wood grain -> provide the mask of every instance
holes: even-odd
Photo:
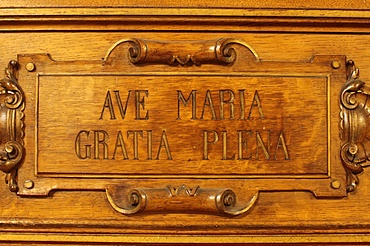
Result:
[[[143,2],[138,4],[148,12],[141,15],[128,1],[125,6],[109,1],[111,5],[137,11],[134,18],[123,8],[107,8],[106,12],[100,8],[68,8],[78,6],[87,7],[85,2],[55,2],[53,6],[41,1],[29,2],[25,8],[11,9],[25,3],[2,1],[0,12],[2,18],[0,60],[5,68],[10,60],[20,60],[19,81],[26,94],[25,140],[26,160],[19,170],[18,180],[22,197],[10,192],[6,184],[0,185],[0,241],[5,244],[12,242],[106,243],[216,243],[285,243],[289,242],[320,243],[356,243],[369,241],[369,172],[365,171],[359,175],[360,183],[355,191],[344,196],[345,172],[340,165],[334,174],[342,183],[341,191],[333,195],[329,178],[318,185],[317,180],[294,179],[244,180],[238,175],[295,174],[326,174],[327,159],[340,164],[339,111],[339,92],[346,80],[343,64],[336,76],[333,72],[333,81],[337,81],[330,89],[330,103],[337,108],[328,115],[326,74],[332,73],[320,70],[323,63],[312,69],[307,69],[313,56],[346,56],[346,60],[354,60],[361,71],[360,78],[365,82],[370,80],[369,55],[367,45],[370,41],[366,3],[355,2],[350,6],[347,2],[332,3],[327,1],[314,3],[258,2],[228,3],[228,7],[248,9],[249,16],[243,18],[244,10],[221,9],[227,4],[221,1],[213,8],[207,3],[181,3],[185,8],[167,8],[179,6],[179,2],[151,3],[155,10]],[[253,121],[247,122],[249,127],[260,130],[268,126],[273,130],[281,130],[283,125],[288,126],[285,135],[291,160],[285,162],[283,152],[279,152],[281,161],[273,162],[251,160],[242,165],[234,165],[238,161],[226,160],[227,164],[213,160],[222,158],[221,139],[217,144],[210,146],[209,161],[203,160],[202,130],[215,129],[222,137],[221,130],[238,129],[243,124],[239,121],[223,123],[213,120],[208,106],[203,124],[193,121],[190,109],[182,106],[181,115],[185,123],[178,124],[178,100],[176,92],[180,89],[186,98],[196,88],[200,100],[197,109],[197,118],[201,117],[207,89],[215,102],[216,114],[220,118],[220,90],[230,89],[234,92],[245,88],[247,114],[256,89],[259,94],[266,119],[261,121],[257,106],[252,112]],[[117,212],[109,203],[105,188],[120,207],[124,205],[121,199],[133,188],[153,188],[164,189],[168,185],[179,187],[184,184],[190,187],[199,186],[210,189],[231,188],[237,194],[237,204],[245,204],[260,190],[255,206],[244,216],[232,217],[172,210],[127,216]],[[137,65],[131,63],[127,57],[127,45],[114,53],[116,57],[112,67],[102,67],[102,59],[116,42],[128,37],[178,44],[227,38],[242,39],[257,52],[260,62],[267,65],[260,71],[249,62],[253,57],[250,52],[238,46],[237,61],[231,65],[205,64],[198,66],[169,66],[165,64]],[[116,163],[111,160],[81,160],[76,157],[74,144],[79,131],[106,130],[110,137],[109,146],[115,145],[118,129],[125,133],[125,141],[131,140],[127,159]],[[135,98],[130,98],[126,120],[110,120],[109,106],[102,113],[108,90],[114,100],[118,89],[123,101],[129,90],[147,90],[150,94],[139,117],[145,117],[145,110],[149,110],[150,120],[139,125],[135,120]],[[133,139],[126,138],[129,129],[153,129],[155,159],[161,140],[162,129],[167,129],[173,160],[169,160],[164,146],[158,160],[148,163],[146,145],[139,145],[139,154],[144,153],[144,159],[134,162]],[[174,201],[192,211],[202,205],[181,196]],[[22,185],[28,179],[35,179],[34,187],[42,197],[29,197],[33,192]],[[173,175],[162,179],[130,179],[126,175]],[[193,174],[236,176],[232,178],[201,177],[197,179],[185,179]],[[237,152],[237,142],[230,143],[226,158]],[[91,73],[118,72],[120,76],[90,76]],[[321,74],[318,78],[291,76],[303,73]],[[333,131],[328,139],[326,121],[330,118]],[[34,62],[36,70],[30,73],[25,67],[28,62]],[[38,129],[38,147],[35,152],[35,129]],[[106,8],[106,3],[94,1],[92,5]],[[114,108],[116,118],[121,117],[116,102]],[[272,142],[277,141],[279,134],[271,132]],[[112,160],[114,147],[109,147],[108,156]],[[35,74],[40,72],[37,92]],[[48,16],[41,16],[49,10],[37,7],[51,7]],[[319,200],[314,194],[328,196]],[[235,113],[239,111],[241,105],[236,103]],[[36,110],[38,110],[38,128],[36,128]],[[332,150],[327,147],[327,141],[331,141]],[[329,58],[326,67],[332,70]],[[263,12],[267,18],[256,16]],[[62,76],[55,73],[74,74]],[[105,153],[100,149],[100,159]],[[230,17],[234,10],[237,17]],[[228,111],[224,118],[231,118]],[[128,77],[125,73],[137,74]],[[105,179],[109,174],[115,177]],[[157,73],[172,74],[164,76]],[[98,178],[91,175],[103,175]]]
[[[249,0],[241,2],[229,1],[224,0],[216,2],[208,0],[206,1],[184,1],[186,2],[178,1],[161,1],[157,0],[153,1],[144,0],[138,1],[130,1],[130,0],[122,2],[117,0],[91,1],[84,0],[84,1],[71,0],[67,1],[56,1],[52,3],[42,0],[27,1],[27,7],[92,7],[90,6],[99,7],[111,6],[120,7],[133,7],[131,6],[139,7],[181,7],[224,8],[236,7],[241,8],[298,8],[303,9],[307,8],[318,9],[369,9],[369,3],[365,1],[353,1],[349,3],[345,1],[339,2],[334,0],[326,1],[316,1],[312,0],[305,2],[298,2],[287,0],[277,2],[272,0],[261,2],[259,1]],[[26,3],[22,0],[16,0],[14,1],[2,1],[0,7],[5,7],[9,8],[14,7],[24,7]]]

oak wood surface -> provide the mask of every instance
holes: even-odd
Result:
[[[257,51],[260,61],[306,64],[314,55],[345,55],[348,60],[354,60],[360,69],[361,79],[366,82],[370,80],[370,55],[367,45],[370,41],[368,24],[369,20],[368,2],[307,1],[298,3],[270,1],[219,2],[215,4],[206,1],[198,2],[136,2],[93,1],[88,3],[81,1],[55,2],[51,4],[41,1],[5,1],[0,1],[1,35],[0,63],[5,68],[9,61],[18,59],[17,55],[50,54],[53,60],[63,62],[101,61],[110,47],[123,38],[132,37],[144,39],[183,43],[195,40],[216,40],[220,38],[233,38],[243,40]],[[89,190],[84,183],[80,188],[75,180],[72,185],[78,190],[53,191],[46,197],[18,196],[10,191],[4,182],[0,187],[0,243],[20,242],[51,243],[49,242],[98,244],[105,243],[212,243],[216,242],[233,243],[354,243],[369,242],[370,216],[368,212],[370,175],[366,169],[360,176],[360,183],[355,191],[342,198],[317,198],[309,191],[261,191],[256,204],[247,215],[233,218],[216,215],[177,213],[153,213],[128,216],[118,213],[110,206],[105,190]],[[69,87],[63,78],[50,77],[44,77],[47,84],[40,95],[42,99],[40,119],[45,128],[40,133],[40,138],[45,139],[52,133],[54,125],[50,123],[47,113],[55,108],[57,113],[50,116],[56,122],[60,113],[60,121],[68,122],[58,110],[63,110],[53,98],[61,97],[60,93],[70,94],[79,89],[78,79],[72,79],[76,87]],[[60,164],[54,166],[48,162],[48,158],[56,160],[63,155],[64,149],[60,154],[47,149],[47,141],[43,141],[42,148],[46,148],[46,154],[41,153],[44,171],[60,173],[65,165],[67,170],[77,168],[78,172],[105,172],[102,163],[89,169],[89,162],[83,166],[75,165],[72,160],[60,158]],[[95,107],[99,119],[101,107],[106,95],[104,79],[100,79],[94,90],[87,89],[93,81],[71,98],[61,98],[71,105],[71,111],[75,112],[80,105],[67,100],[76,101],[82,94],[101,89],[100,100]],[[322,87],[308,87],[298,94],[310,93],[305,100],[313,102],[308,109],[321,115],[326,110],[319,99],[327,94]],[[154,65],[154,68],[177,73],[197,69],[203,73],[208,69],[220,69],[212,66],[167,67],[167,65]],[[228,187],[233,185],[233,180],[210,181],[202,178],[198,183],[215,187]],[[125,55],[126,69],[137,73],[154,70],[149,66],[143,68],[130,64]],[[320,128],[314,128],[313,139],[326,141]],[[303,113],[305,106],[293,100],[289,107]],[[66,137],[62,134],[57,144],[76,138],[74,133]],[[322,166],[316,169],[302,168],[301,172],[322,172]],[[224,89],[228,84],[218,78],[217,89]],[[171,179],[172,185],[181,186],[186,180]],[[30,154],[34,146],[32,141],[26,141],[26,149]],[[148,188],[163,184],[159,181],[147,181]],[[34,88],[34,77],[30,77],[26,89]],[[60,125],[58,129],[61,133],[71,126]],[[33,101],[37,96],[27,92],[28,100]],[[110,172],[122,171],[121,167],[110,167]],[[133,172],[147,170],[135,165]],[[254,194],[248,192],[240,200],[245,200]],[[32,116],[26,113],[26,122],[31,122]],[[136,180],[124,180],[135,187]],[[238,192],[246,191],[248,187],[238,187]],[[29,74],[22,65],[21,75]],[[315,82],[304,80],[301,84],[314,84]],[[19,169],[31,170],[32,164]],[[274,109],[266,106],[266,115]],[[318,158],[307,153],[307,159]],[[264,13],[266,17],[256,16],[256,13]],[[308,145],[315,146],[315,140],[311,140]],[[338,134],[330,137],[339,141]],[[158,162],[153,170],[161,168]],[[267,84],[272,81],[268,79],[262,82]],[[89,111],[85,111],[84,116],[88,117]],[[288,71],[290,67],[285,67],[282,71]],[[231,17],[234,11],[238,17]],[[185,171],[180,168],[173,172]],[[91,187],[96,180],[91,179]],[[150,77],[141,82],[150,81]],[[194,184],[187,181],[189,187]],[[176,79],[170,78],[172,84]],[[233,90],[242,89],[236,86]],[[339,85],[335,87],[339,93]],[[318,149],[320,155],[323,150]],[[115,181],[115,185],[122,185]]]
[[[19,0],[7,1],[2,1],[0,6],[8,8],[19,7],[99,7],[155,7],[153,6],[162,7],[177,7],[184,8],[191,7],[214,8],[229,8],[233,7],[246,8],[285,8],[308,9],[360,9],[358,10],[368,9],[370,5],[368,1],[350,1],[352,2],[331,0],[329,1],[323,1],[311,0],[302,2],[289,0],[277,1],[272,0],[264,1],[246,0],[248,1],[226,1],[224,0],[215,2],[210,0],[196,1],[164,1],[156,0],[152,1],[144,0],[136,1],[128,0],[122,1],[114,0],[92,1],[85,0],[81,1],[74,0],[62,1],[55,1],[51,2],[43,0],[30,0],[32,1]]]

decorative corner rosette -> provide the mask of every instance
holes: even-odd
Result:
[[[16,78],[16,73],[19,68],[19,65],[15,60],[10,61],[8,66],[5,70],[6,77],[0,80],[1,91],[0,92],[0,170],[6,173],[5,180],[11,191],[16,192],[18,188],[16,180],[17,178],[17,172],[23,158],[25,151],[23,145],[23,122],[22,122],[24,115],[23,111],[25,106],[24,99],[24,94]]]
[[[340,112],[341,121],[340,125],[341,129],[341,137],[342,143],[340,153],[341,161],[347,173],[347,191],[350,192],[355,190],[359,182],[358,175],[363,172],[364,168],[370,165],[368,161],[370,160],[370,100],[368,100],[370,95],[370,88],[365,85],[365,82],[359,79],[359,70],[351,60],[347,62],[347,81],[343,86],[340,93],[340,104],[341,114]]]

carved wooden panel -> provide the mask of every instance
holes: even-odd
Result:
[[[347,10],[357,18],[348,17],[345,10],[278,10],[212,9],[179,8],[177,15],[172,8],[28,8],[10,10],[6,7],[0,9],[3,50],[1,61],[5,69],[4,77],[0,81],[0,168],[6,181],[1,185],[0,243],[12,242],[105,243],[282,243],[290,242],[341,243],[369,242],[369,175],[366,169],[369,159],[369,88],[365,82],[370,79],[369,56],[365,45],[368,41],[368,11]],[[154,10],[162,15],[158,19]],[[317,18],[325,13],[325,19]]]

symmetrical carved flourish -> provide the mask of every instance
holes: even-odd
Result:
[[[223,38],[218,40],[202,41],[195,42],[191,41],[179,43],[177,42],[168,42],[168,43],[150,40],[144,40],[136,38],[121,39],[111,47],[103,59],[103,65],[109,64],[111,53],[122,44],[127,43],[131,46],[128,50],[128,58],[131,63],[136,64],[167,64],[171,66],[175,66],[179,65],[184,66],[189,66],[194,65],[199,66],[203,64],[219,64],[226,65],[234,62],[237,54],[234,45],[239,45],[250,50],[256,61],[260,61],[258,55],[254,49],[242,40],[227,38]]]
[[[365,82],[359,79],[359,70],[355,65],[353,61],[347,61],[347,81],[342,88],[340,95],[341,121],[341,138],[344,143],[342,144],[340,154],[342,163],[347,173],[347,191],[355,191],[356,185],[360,182],[357,175],[363,172],[363,168],[369,165],[370,155],[370,100],[368,100],[370,93],[370,88],[365,85]]]
[[[15,192],[17,188],[16,178],[18,169],[24,155],[23,138],[23,124],[22,119],[24,116],[23,112],[24,108],[24,93],[19,85],[16,77],[16,73],[19,64],[15,61],[11,61],[5,71],[6,77],[0,80],[1,91],[0,92],[0,97],[4,97],[1,104],[0,102],[0,170],[6,173],[6,181],[11,191]]]
[[[230,189],[205,189],[198,186],[190,188],[184,185],[177,187],[168,185],[167,187],[159,189],[152,188],[150,189],[134,189],[130,191],[125,195],[120,194],[118,195],[108,189],[106,191],[108,200],[114,209],[122,214],[129,215],[144,211],[149,212],[169,212],[186,213],[191,212],[196,213],[217,214],[235,216],[245,214],[252,208],[256,201],[258,196],[258,193],[253,196],[247,204],[242,206],[237,204],[237,198],[235,193]],[[117,203],[123,204],[118,206]]]

